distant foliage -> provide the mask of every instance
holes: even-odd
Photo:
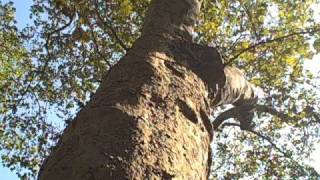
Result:
[[[97,88],[106,73],[127,51],[140,34],[146,10],[150,2],[145,0],[34,0],[30,17],[33,23],[23,29],[16,29],[14,4],[10,2],[5,4],[0,1],[0,91],[0,150],[3,164],[18,173],[21,178],[35,177],[41,163],[59,136],[62,128],[57,125],[57,119],[67,125],[78,110],[85,105]],[[249,132],[241,131],[235,127],[226,127],[220,132],[215,132],[212,177],[222,179],[248,177],[285,179],[291,177],[316,179],[320,176],[310,167],[303,162],[310,154],[314,143],[319,142],[320,111],[319,106],[319,77],[304,68],[304,63],[320,52],[320,25],[313,15],[313,6],[320,2],[315,0],[263,0],[259,1],[243,0],[224,0],[218,1],[204,0],[201,15],[196,27],[195,40],[199,43],[216,47],[219,51],[227,64],[239,67],[244,71],[251,82],[262,88],[265,93],[260,103],[272,107],[276,113],[257,112],[255,120],[256,130],[268,137],[277,147]]]

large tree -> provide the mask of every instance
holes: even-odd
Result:
[[[314,75],[303,71],[303,61],[312,56],[315,50],[319,50],[319,27],[312,15],[313,1],[222,1],[216,2],[204,1],[202,9],[199,13],[200,1],[154,1],[144,20],[145,9],[149,5],[149,1],[94,1],[42,0],[35,2],[32,11],[35,21],[34,27],[26,28],[19,38],[28,39],[30,54],[34,59],[18,81],[22,90],[15,94],[13,90],[7,89],[9,95],[3,107],[6,111],[1,117],[3,126],[1,149],[10,152],[3,155],[3,162],[13,168],[28,168],[35,173],[41,160],[48,152],[48,146],[56,140],[56,130],[46,119],[46,113],[57,107],[56,114],[64,117],[69,124],[58,144],[40,172],[40,177],[56,179],[60,176],[77,178],[108,177],[173,177],[206,177],[210,172],[210,141],[212,130],[208,118],[221,104],[232,103],[236,106],[217,117],[213,124],[215,128],[223,132],[214,132],[212,177],[222,178],[235,177],[317,177],[313,169],[306,166],[300,161],[307,157],[318,134],[317,92],[311,92],[316,85]],[[265,97],[259,105],[253,106],[256,101],[251,84],[245,81],[241,71],[226,65],[233,65],[245,70],[250,81],[264,89]],[[258,117],[254,119],[257,128],[251,130],[252,124],[245,125],[246,121],[252,118],[252,108],[256,108]],[[75,119],[69,123],[76,104],[82,109]],[[229,117],[236,117],[244,123],[223,122]],[[211,44],[214,48],[196,44],[192,41],[202,44]],[[90,102],[83,109],[82,106],[91,96]],[[91,95],[100,83],[100,87],[95,95]],[[126,54],[115,66],[108,71],[124,54]],[[242,131],[230,128],[241,126]],[[191,28],[195,22],[196,32]],[[196,22],[198,12],[200,16]]]
[[[110,71],[105,77],[97,91],[88,104],[80,112],[64,132],[56,148],[44,163],[39,175],[40,179],[162,179],[207,179],[210,174],[211,161],[210,145],[212,138],[213,129],[209,119],[212,108],[221,103],[233,103],[247,106],[252,105],[256,98],[252,86],[244,80],[243,75],[235,69],[224,66],[218,52],[213,48],[198,45],[192,42],[193,27],[199,14],[201,2],[197,0],[186,1],[182,0],[156,0],[151,3],[145,19],[141,37],[137,40],[126,54]],[[243,108],[244,119],[248,116]]]

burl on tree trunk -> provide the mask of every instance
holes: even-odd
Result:
[[[43,180],[118,179],[207,179],[210,172],[211,159],[210,148],[212,137],[212,126],[208,118],[215,106],[225,102],[234,103],[254,97],[249,88],[242,84],[232,85],[232,79],[243,78],[242,74],[234,73],[233,68],[224,69],[220,56],[214,48],[198,45],[192,42],[191,35],[201,4],[200,0],[154,0],[151,4],[145,20],[142,36],[137,40],[129,51],[110,71],[103,81],[92,99],[65,130],[59,142],[51,154],[44,163],[39,173],[39,179]],[[245,91],[249,92],[249,96],[245,95]]]

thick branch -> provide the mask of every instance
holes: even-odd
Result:
[[[234,107],[220,114],[212,123],[214,129],[217,130],[222,123],[228,119],[233,118],[238,119],[240,123],[241,130],[246,130],[253,129],[254,125],[254,124],[252,121],[253,116],[253,112],[252,112],[254,108],[250,106],[249,107],[245,106],[236,106],[238,107]],[[220,128],[223,129],[223,127]],[[247,114],[247,118],[246,116]],[[248,117],[249,116],[251,117]]]
[[[224,72],[226,77],[225,85],[220,90],[219,88],[218,94],[215,101],[216,101],[216,105],[229,104],[233,104],[236,106],[244,106],[255,105],[257,101],[257,96],[255,91],[256,87],[245,79],[245,75],[237,68],[228,66],[224,68]]]
[[[228,119],[233,118],[239,119],[240,122],[243,123],[241,119],[241,115],[240,115],[243,110],[241,106],[237,106],[239,107],[234,107],[220,114],[212,123],[215,130],[216,129],[217,130],[222,123]],[[287,114],[287,113],[279,111],[274,108],[270,106],[262,105],[254,105],[251,110],[254,110],[258,112],[263,112],[268,113],[279,118],[285,122],[288,122],[288,120],[300,120],[301,118],[297,116],[298,117],[292,117]],[[320,119],[318,115],[317,114],[313,112],[311,108],[305,107],[307,108],[300,112],[312,111],[312,115],[315,120],[311,122],[320,123]],[[247,130],[245,126],[244,128],[242,125],[241,129],[246,130]],[[248,128],[251,129],[253,128]]]
[[[213,126],[216,130],[220,126],[223,121],[229,118],[234,117],[240,121],[241,125],[241,129],[251,129],[254,125],[252,122],[254,106],[256,105],[257,101],[256,89],[254,85],[250,83],[245,79],[245,75],[238,69],[233,67],[225,67],[224,71],[226,78],[225,86],[219,90],[216,99],[217,102],[216,105],[229,104],[233,104],[235,107],[221,114],[213,121]]]
[[[302,118],[298,117],[292,117],[285,113],[279,111],[272,107],[263,105],[257,105],[257,100],[256,87],[252,84],[246,80],[244,75],[239,69],[232,67],[227,66],[224,70],[226,78],[225,86],[223,88],[219,89],[214,103],[216,106],[224,104],[232,104],[236,106],[222,113],[212,122],[213,128],[217,130],[220,125],[226,120],[230,118],[235,118],[240,121],[241,129],[245,130],[254,128],[254,123],[251,121],[254,116],[254,111],[265,112],[278,117],[283,120],[288,122],[290,120],[298,120]],[[320,119],[318,115],[314,113],[311,107],[307,107],[301,112],[307,112],[311,113],[316,122],[319,123]]]

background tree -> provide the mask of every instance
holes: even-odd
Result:
[[[57,131],[53,131],[53,127],[48,124],[45,120],[43,114],[47,109],[37,100],[37,89],[39,86],[37,79],[40,78],[38,73],[34,66],[35,61],[32,60],[32,56],[28,49],[24,44],[25,39],[16,26],[15,15],[15,9],[12,2],[4,4],[0,1],[0,89],[1,93],[0,98],[0,139],[1,161],[4,166],[10,167],[11,170],[15,170],[21,178],[34,175],[38,170],[39,163],[47,153],[48,148],[52,145],[46,139],[52,136],[56,136]]]
[[[212,45],[217,48],[227,62],[244,70],[251,82],[261,87],[266,94],[264,100],[259,107],[256,130],[268,138],[262,138],[253,133],[232,128],[236,124],[226,123],[221,133],[215,133],[214,149],[213,177],[241,177],[245,176],[260,177],[266,176],[283,177],[293,176],[304,177],[317,176],[313,170],[303,164],[302,160],[309,156],[313,144],[317,142],[319,122],[318,92],[314,91],[318,86],[316,76],[303,69],[304,61],[319,51],[319,25],[313,17],[313,8],[315,1],[265,1],[222,1],[216,2],[204,1],[201,18],[198,23],[195,38],[199,43]],[[1,102],[1,126],[1,148],[3,152],[7,151],[2,158],[5,165],[17,170],[22,174],[27,171],[20,171],[19,168],[26,168],[35,174],[43,157],[47,155],[48,149],[56,139],[58,132],[50,123],[48,112],[54,112],[68,123],[78,109],[84,105],[95,91],[104,75],[123,55],[140,34],[145,10],[149,3],[148,1],[79,1],[57,0],[51,1],[37,0],[32,8],[32,17],[35,21],[34,26],[25,29],[21,34],[16,31],[19,41],[28,40],[28,49],[23,48],[20,41],[20,46],[28,52],[24,57],[29,57],[29,66],[16,66],[22,71],[19,78],[10,79],[6,70],[4,82],[8,84],[15,82],[15,88],[6,88],[8,95],[5,101]],[[21,58],[9,58],[18,62]],[[6,22],[13,22],[12,18]]]

